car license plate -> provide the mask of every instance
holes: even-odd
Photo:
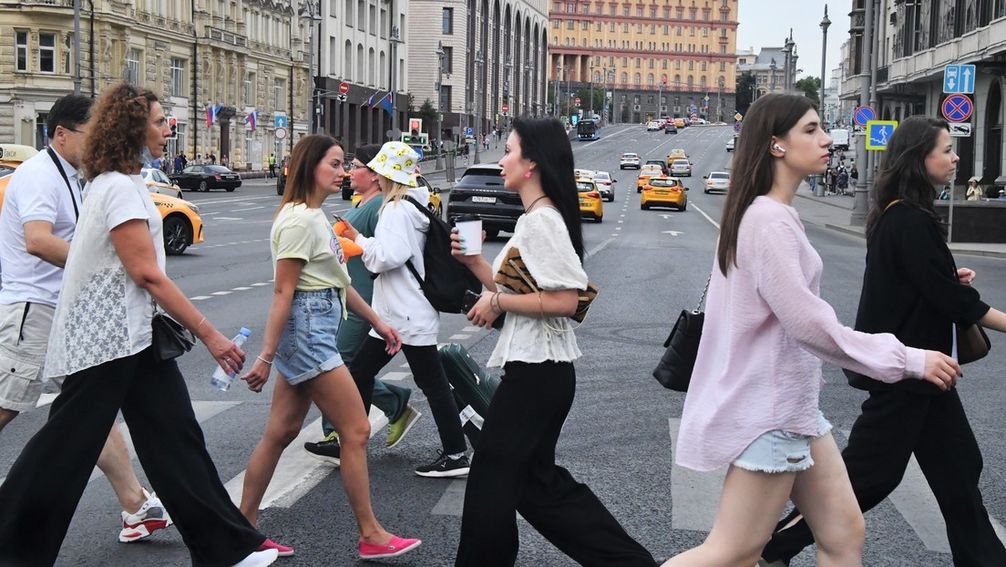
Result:
[[[588,207],[592,205],[592,203],[590,201],[581,199],[579,202],[581,207]]]
[[[496,197],[472,196],[472,203],[481,203],[492,204],[496,203]]]

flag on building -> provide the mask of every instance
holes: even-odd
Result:
[[[389,115],[393,115],[394,112],[392,94],[393,93],[389,92],[379,101],[378,105],[386,111]]]
[[[216,121],[219,111],[223,106],[219,104],[212,104],[206,108],[206,124],[207,128],[211,128]]]
[[[364,104],[363,107],[368,108],[373,107],[375,104],[375,100],[376,96],[378,93],[378,91],[375,91],[367,100]]]
[[[255,131],[257,128],[257,110],[253,108],[245,117],[245,123],[251,131]]]

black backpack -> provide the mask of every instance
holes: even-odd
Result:
[[[423,252],[423,256],[426,274],[425,280],[421,277],[411,261],[407,261],[406,265],[418,282],[426,298],[437,311],[447,313],[464,313],[463,303],[466,289],[480,294],[482,287],[481,281],[465,266],[455,259],[451,253],[451,227],[444,221],[435,215],[426,207],[407,194],[403,198],[417,207],[430,220]]]

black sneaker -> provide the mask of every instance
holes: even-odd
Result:
[[[441,453],[437,460],[430,464],[415,468],[415,473],[420,476],[431,478],[450,478],[467,476],[470,466],[468,457],[464,455],[456,459],[449,458],[445,453]]]
[[[304,448],[308,453],[322,461],[332,464],[336,467],[341,466],[340,453],[340,448],[337,431],[331,434],[319,442],[304,442]]]

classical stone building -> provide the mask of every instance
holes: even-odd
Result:
[[[169,152],[184,151],[191,157],[213,153],[219,158],[226,154],[235,168],[261,167],[270,152],[286,153],[292,141],[307,132],[307,30],[289,1],[253,0],[98,0],[81,2],[80,74],[81,92],[95,96],[106,86],[125,78],[158,93],[168,114],[178,120],[178,138],[169,142]],[[73,91],[76,71],[72,0],[0,0],[0,38],[8,38],[0,48],[0,142],[12,142],[41,147],[47,143],[44,121],[56,98]],[[207,109],[216,109],[215,118],[208,127]],[[275,124],[287,124],[284,132],[277,136]]]
[[[721,120],[733,115],[736,67],[737,0],[660,0],[624,2],[597,0],[549,0],[549,78],[556,81],[561,93],[591,86],[612,93],[612,120],[637,122],[660,115],[687,116],[692,113],[712,120]]]

